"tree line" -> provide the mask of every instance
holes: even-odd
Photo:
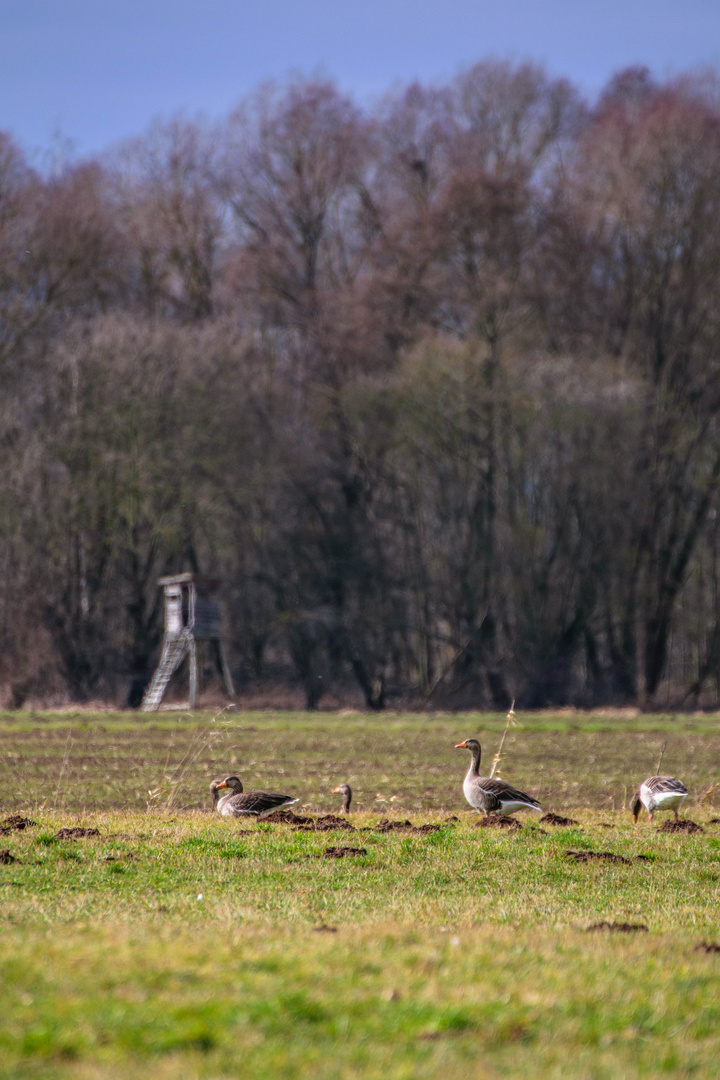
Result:
[[[617,73],[595,103],[533,64],[479,63],[444,85],[403,87],[364,109],[327,80],[298,78],[284,86],[264,86],[216,125],[176,117],[102,156],[35,169],[9,133],[0,135],[0,691],[4,704],[98,698],[136,705],[156,662],[163,630],[159,575],[193,569],[225,580],[226,642],[240,694],[299,687],[308,708],[327,702],[506,709],[512,698],[523,708],[569,705],[714,706],[720,695],[720,599],[718,529],[720,462],[720,79],[711,71],[658,81],[642,68]]]

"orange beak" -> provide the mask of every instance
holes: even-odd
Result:
[[[458,744],[455,744],[455,748],[467,748],[466,741],[464,741]]]
[[[217,785],[217,789],[222,788],[227,788],[228,784],[224,781]]]
[[[332,788],[332,793],[340,793],[340,789],[341,788],[337,787],[333,789]]]

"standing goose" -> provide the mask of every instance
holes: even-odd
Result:
[[[296,803],[298,799],[288,795],[258,791],[244,792],[242,783],[237,776],[230,776],[222,780],[213,780],[210,786],[213,799],[213,809],[218,811],[222,816],[231,817],[238,817],[246,815],[264,816],[280,808]],[[224,788],[230,789],[228,793],[220,798],[217,791]]]
[[[333,789],[332,793],[339,793],[343,795],[343,800],[342,811],[345,813],[349,813],[352,796],[352,790],[349,784],[345,783]]]
[[[472,807],[485,814],[496,813],[502,815],[510,815],[521,809],[541,810],[540,803],[533,797],[517,789],[500,779],[481,777],[479,771],[481,756],[481,747],[477,739],[471,738],[456,744],[456,748],[466,748],[472,753],[472,760],[463,783],[463,790],[466,800]]]
[[[650,823],[652,823],[653,815],[657,810],[674,810],[676,820],[679,819],[678,810],[687,796],[687,789],[683,783],[674,777],[664,776],[652,776],[643,781],[639,789],[632,798],[630,802],[630,807],[635,825],[637,823],[642,805],[648,811]]]

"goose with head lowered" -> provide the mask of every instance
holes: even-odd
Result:
[[[466,800],[472,807],[485,814],[511,815],[520,809],[541,810],[540,803],[533,797],[513,787],[504,780],[480,776],[479,768],[481,759],[481,745],[475,738],[469,738],[455,746],[469,750],[472,755],[471,763],[463,783],[463,790]]]
[[[343,800],[342,811],[345,813],[349,813],[352,796],[352,790],[349,784],[344,783],[333,789],[332,793],[337,794],[337,793],[342,794]]]
[[[213,809],[227,817],[240,817],[250,815],[261,817],[281,808],[291,805],[300,800],[289,795],[259,791],[244,791],[242,783],[237,776],[230,776],[222,780],[213,780],[209,788],[213,798]],[[223,789],[228,789],[227,794],[219,797],[218,792]]]
[[[648,812],[650,824],[652,823],[653,815],[657,810],[674,810],[676,820],[679,820],[678,809],[682,804],[687,796],[688,792],[684,784],[676,778],[668,776],[653,776],[644,780],[639,789],[631,799],[630,807],[634,823],[637,824],[642,805]]]

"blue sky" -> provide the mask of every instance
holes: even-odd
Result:
[[[564,75],[590,95],[596,94],[612,73],[630,64],[643,63],[660,77],[702,65],[720,68],[720,0],[203,0],[0,0],[0,129],[9,130],[30,155],[39,155],[64,142],[78,156],[96,153],[127,137],[143,133],[154,118],[181,113],[217,118],[226,115],[237,102],[268,78],[283,81],[293,72],[326,74],[364,103],[396,85],[413,79],[445,81],[463,67],[486,57],[540,61],[552,75]]]

